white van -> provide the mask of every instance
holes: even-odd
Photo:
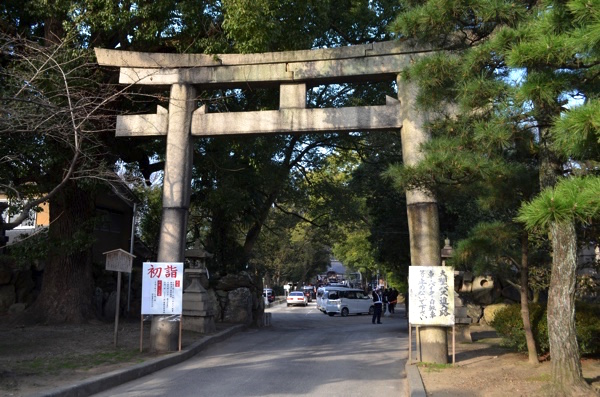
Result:
[[[322,304],[322,301],[323,295],[326,289],[326,287],[320,287],[317,289],[316,298],[316,303],[317,309],[323,312],[324,312],[324,308]]]
[[[374,310],[373,302],[372,298],[361,289],[339,288],[324,291],[322,299],[323,311],[330,316],[334,316],[335,314],[339,314],[344,317],[350,314],[373,314]]]
[[[323,296],[326,291],[335,290],[347,290],[348,288],[347,286],[339,285],[331,286],[333,285],[327,285],[325,286],[320,287],[317,289],[316,298],[316,303],[317,309],[324,313],[326,313],[325,307],[324,305]]]

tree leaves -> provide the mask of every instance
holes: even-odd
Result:
[[[522,206],[516,219],[524,224],[529,230],[546,231],[553,223],[557,224],[577,222],[590,222],[592,218],[599,215],[600,207],[600,177],[586,177],[584,178],[571,178],[560,181],[554,188],[548,188],[541,192],[538,197]]]

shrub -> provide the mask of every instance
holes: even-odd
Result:
[[[580,354],[585,355],[596,354],[600,353],[600,307],[577,302],[576,307],[576,331]],[[510,347],[522,352],[527,351],[527,347],[524,328],[521,316],[521,309],[520,304],[515,304],[498,311],[491,325],[503,339],[503,345]],[[529,310],[533,336],[538,350],[538,354],[544,354],[549,352],[549,346],[546,307],[538,304],[530,304]]]
[[[578,303],[576,307],[576,326],[577,336],[580,352],[585,355],[600,354],[600,306],[584,303]]]

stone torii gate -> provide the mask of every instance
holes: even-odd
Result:
[[[120,67],[120,84],[171,86],[168,110],[159,106],[156,114],[117,116],[116,135],[122,137],[145,136],[166,136],[167,145],[164,175],[162,220],[158,256],[158,262],[182,262],[184,258],[187,219],[190,200],[193,136],[243,135],[248,134],[340,132],[401,129],[403,157],[406,164],[415,166],[421,159],[420,145],[430,138],[423,128],[428,115],[414,110],[416,87],[402,80],[399,73],[423,52],[397,41],[328,49],[251,54],[225,54],[221,55],[145,53],[102,49],[95,50],[99,65]],[[431,192],[420,190],[406,191],[412,265],[440,265],[440,238],[437,203]],[[365,81],[392,81],[396,79],[398,88],[398,100],[387,96],[385,106],[373,106],[306,109],[306,87],[320,84]],[[226,113],[208,113],[205,106],[196,107],[196,88],[278,86],[280,90],[279,110]],[[447,363],[447,341],[445,328],[437,327],[421,327],[420,336],[423,362]],[[152,335],[154,349],[160,351],[176,350],[173,342],[162,345],[154,342],[158,335]],[[176,328],[166,332],[177,335]]]

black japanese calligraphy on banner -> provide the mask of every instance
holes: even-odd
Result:
[[[411,323],[417,325],[453,325],[455,320],[454,315],[454,272],[453,268],[444,266],[409,266],[409,318]]]

